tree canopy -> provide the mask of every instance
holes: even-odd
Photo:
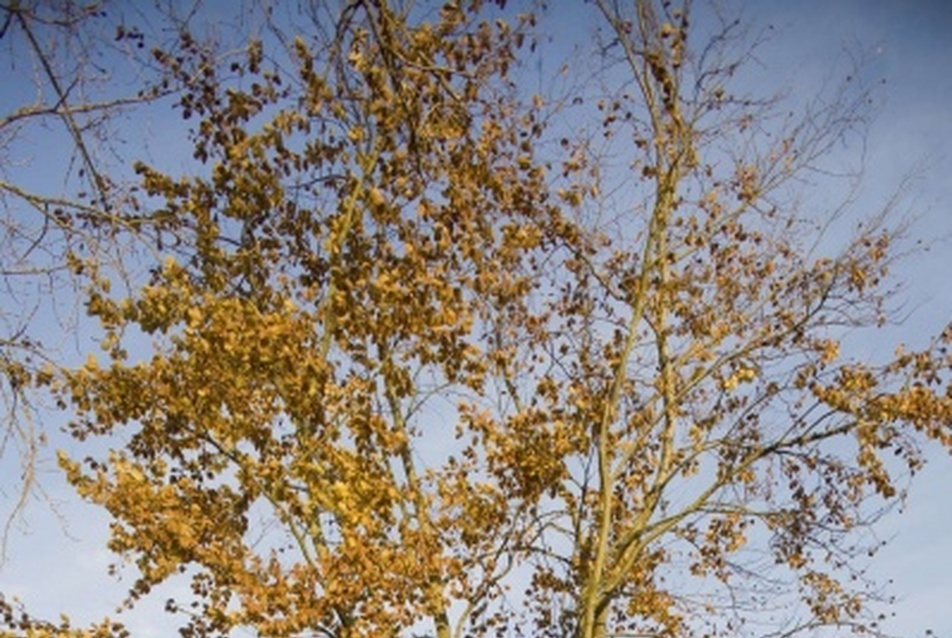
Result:
[[[545,50],[543,18],[492,2],[306,4],[290,23],[273,18],[236,52],[181,29],[174,47],[155,47],[152,57],[190,130],[186,143],[195,164],[181,173],[137,160],[137,187],[107,208],[107,238],[131,252],[120,269],[83,244],[69,245],[63,261],[80,284],[85,311],[99,325],[102,350],[81,366],[52,363],[24,374],[23,383],[50,393],[69,414],[75,445],[58,458],[76,492],[111,514],[109,548],[134,564],[131,604],[171,577],[190,580],[191,595],[166,603],[187,637],[220,636],[245,627],[262,636],[539,636],[587,638],[626,636],[815,635],[825,627],[878,634],[879,589],[860,572],[870,546],[861,531],[902,494],[896,478],[921,467],[921,444],[952,447],[952,326],[938,326],[929,346],[878,362],[841,348],[846,329],[878,330],[889,317],[889,271],[901,222],[891,202],[863,218],[851,236],[817,231],[817,216],[797,206],[803,179],[862,118],[867,93],[850,81],[794,114],[778,99],[739,94],[731,83],[748,53],[733,20],[696,32],[690,3],[597,0],[580,8],[598,29],[586,61],[562,74],[596,74],[543,91],[527,90],[527,69]],[[21,614],[8,600],[3,605],[9,631],[40,636],[81,631]],[[90,631],[110,636],[123,630],[107,621]]]

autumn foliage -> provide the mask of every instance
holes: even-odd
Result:
[[[892,237],[888,215],[869,215],[854,236],[821,244],[792,195],[798,175],[819,160],[856,114],[848,89],[800,119],[772,117],[774,103],[733,96],[730,24],[711,43],[694,41],[688,8],[641,0],[624,9],[603,0],[582,7],[600,26],[601,84],[566,95],[534,95],[518,82],[543,26],[531,15],[474,1],[406,12],[382,2],[353,2],[309,31],[272,34],[228,58],[185,34],[181,56],[155,51],[156,62],[185,90],[175,107],[190,123],[194,171],[180,175],[140,162],[141,194],[127,208],[128,232],[142,244],[138,273],[120,276],[76,253],[73,266],[86,280],[86,310],[102,327],[102,355],[40,379],[71,411],[75,444],[59,461],[81,496],[107,509],[113,520],[109,548],[134,562],[133,602],[170,577],[191,579],[191,597],[167,603],[189,636],[218,636],[243,626],[262,636],[541,636],[587,638],[617,636],[792,635],[826,626],[876,633],[877,589],[855,575],[867,548],[857,533],[900,493],[895,477],[921,466],[919,445],[928,440],[952,449],[949,327],[922,351],[898,351],[890,361],[856,360],[839,343],[845,327],[876,329],[885,319]],[[68,631],[9,616],[10,629]],[[108,454],[84,451],[90,439],[108,441]]]

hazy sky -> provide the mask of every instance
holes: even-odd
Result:
[[[866,180],[857,207],[873,209],[893,194],[903,176],[917,166],[920,171],[904,204],[917,219],[911,234],[936,241],[930,252],[912,257],[896,274],[906,283],[903,293],[910,316],[904,325],[888,333],[890,343],[903,340],[920,345],[952,318],[952,241],[952,78],[952,2],[905,0],[754,0],[728,5],[739,7],[743,16],[770,30],[771,38],[758,53],[759,73],[777,85],[791,88],[793,99],[804,98],[850,55],[865,51],[867,61],[862,79],[876,85],[876,117],[871,124],[865,158]],[[0,591],[21,596],[34,612],[54,616],[62,610],[88,621],[110,613],[124,593],[104,571],[111,558],[103,547],[108,520],[95,508],[76,502],[49,461],[42,479],[67,525],[65,531],[46,505],[34,502],[14,532],[8,563],[0,569]],[[881,580],[893,580],[887,591],[900,599],[886,628],[902,636],[922,636],[928,628],[941,638],[952,638],[952,512],[952,458],[937,449],[928,454],[933,460],[915,483],[903,514],[889,517],[878,530],[882,538],[894,540],[871,569]],[[152,602],[126,619],[139,636],[162,635],[161,626],[155,622],[166,597],[159,591]],[[557,0],[550,2],[555,31],[569,33],[576,29],[575,7]],[[0,487],[18,470],[14,457],[0,458]],[[8,50],[0,47],[0,86],[7,92]],[[875,352],[882,342],[857,345]],[[168,152],[160,142],[152,141],[159,152]],[[2,508],[8,507],[9,493],[0,502]]]

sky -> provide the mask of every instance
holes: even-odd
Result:
[[[952,319],[952,287],[947,283],[952,267],[952,103],[952,6],[948,2],[916,0],[754,0],[727,4],[770,35],[756,56],[750,80],[789,90],[793,101],[806,98],[853,56],[866,56],[861,77],[874,87],[874,114],[866,140],[865,177],[856,208],[872,210],[893,194],[904,177],[912,173],[911,187],[902,203],[915,220],[909,235],[931,241],[930,251],[910,256],[894,273],[902,288],[904,322],[873,343],[857,342],[851,347],[882,354],[883,344],[904,341],[914,348]],[[101,512],[74,499],[49,457],[41,464],[43,484],[55,507],[35,501],[15,524],[6,562],[0,569],[0,591],[19,596],[38,614],[75,613],[77,619],[93,620],[111,612],[122,599],[122,588],[105,572],[112,558],[103,545],[109,520]],[[928,629],[940,638],[952,638],[952,483],[952,458],[939,449],[926,449],[930,464],[916,477],[902,510],[884,519],[876,532],[890,542],[870,569],[898,599],[886,629],[900,636],[923,636]],[[163,636],[164,626],[157,621],[166,596],[159,591],[149,602],[122,617],[138,636]],[[577,6],[552,1],[548,20],[554,37],[564,34],[578,36]],[[162,140],[164,127],[174,125],[159,115],[143,128],[153,137],[144,151],[174,162],[175,150]],[[0,487],[8,483],[18,470],[13,455],[0,458]],[[0,86],[9,86],[3,75],[9,73],[8,50],[0,47]],[[11,490],[0,491],[0,512],[10,505]],[[35,180],[59,179],[38,170]],[[855,156],[855,147],[843,149],[844,156]],[[52,456],[56,435],[47,452]]]
[[[788,44],[776,53],[815,77],[836,53],[836,47],[860,45],[872,55],[872,71],[886,81],[878,93],[878,113],[872,122],[867,149],[867,178],[861,201],[882,202],[906,170],[921,166],[906,206],[918,218],[910,235],[937,240],[931,250],[908,261],[894,274],[906,283],[903,292],[911,316],[889,336],[906,343],[925,338],[952,318],[952,288],[947,283],[952,264],[952,180],[952,101],[952,37],[952,6],[947,1],[852,1],[772,3],[772,20],[790,34],[781,36]],[[926,469],[913,484],[904,513],[886,519],[878,532],[892,543],[879,555],[872,571],[882,580],[893,579],[889,591],[900,598],[888,627],[898,635],[918,636],[930,628],[940,637],[952,636],[952,534],[952,458],[940,450],[933,449]]]
[[[921,339],[952,318],[952,289],[947,282],[952,263],[952,246],[949,241],[952,223],[952,121],[949,105],[952,97],[952,74],[947,70],[952,62],[952,8],[945,2],[882,2],[833,2],[825,7],[813,2],[789,3],[785,20],[817,44],[809,62],[812,68],[823,67],[823,43],[828,47],[836,41],[863,43],[873,53],[876,71],[887,81],[882,90],[882,109],[873,123],[868,148],[868,191],[871,201],[880,201],[907,167],[923,166],[909,201],[910,213],[921,216],[913,229],[914,236],[937,240],[930,252],[911,260],[895,274],[908,283],[905,291],[911,315],[897,331],[899,340]],[[952,636],[952,537],[948,533],[952,519],[952,465],[947,454],[933,449],[928,467],[913,485],[905,512],[884,522],[880,535],[894,540],[879,557],[874,572],[884,579],[893,579],[892,591],[901,599],[890,627],[899,635],[920,635],[924,629],[931,629],[939,636]]]

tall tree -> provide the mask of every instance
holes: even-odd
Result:
[[[178,108],[194,121],[193,152],[208,169],[178,178],[142,163],[136,166],[154,209],[136,216],[165,238],[163,258],[130,296],[113,293],[108,270],[90,278],[88,310],[103,326],[105,356],[50,382],[78,414],[71,427],[78,440],[113,436],[109,454],[60,461],[79,493],[113,515],[110,548],[136,562],[135,600],[177,573],[192,579],[192,598],[167,605],[186,614],[186,636],[222,635],[241,626],[263,635],[406,636],[427,623],[439,638],[469,635],[609,636],[794,635],[827,626],[876,632],[874,591],[857,575],[858,531],[897,496],[894,472],[919,468],[921,440],[952,446],[949,327],[926,349],[879,363],[843,357],[838,339],[844,326],[877,328],[882,317],[891,236],[886,215],[875,215],[835,251],[820,249],[789,196],[795,179],[825,154],[858,114],[847,90],[800,120],[776,120],[771,103],[732,96],[731,22],[708,42],[692,42],[689,7],[639,0],[627,8],[602,0],[594,6],[604,39],[595,54],[606,70],[592,111],[587,91],[560,101],[523,98],[511,74],[532,54],[534,19],[475,2],[426,11],[379,2],[352,2],[331,18],[314,8],[315,35],[288,36],[275,28],[226,68],[187,35],[183,55],[157,57],[187,88]],[[598,137],[585,137],[578,115],[595,112]],[[784,613],[764,630],[764,609],[774,604]]]

